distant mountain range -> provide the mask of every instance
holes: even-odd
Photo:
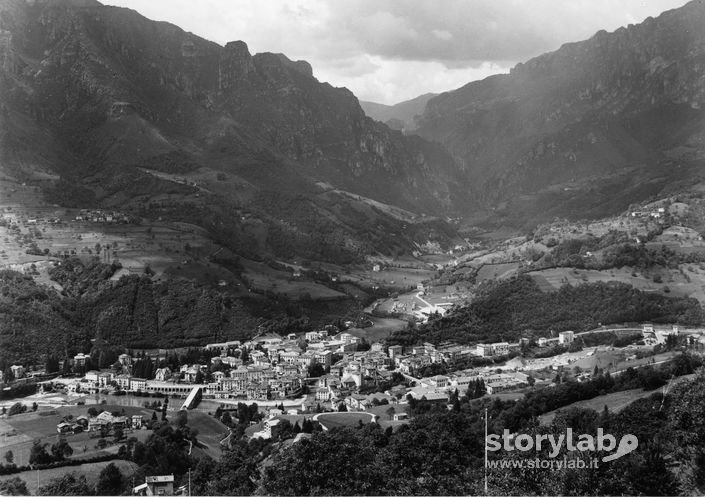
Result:
[[[239,210],[247,210],[265,223],[264,234],[259,227],[257,251],[268,253],[268,238],[275,236],[307,237],[314,220],[323,225],[319,231],[337,234],[356,251],[387,250],[374,241],[376,228],[394,220],[380,210],[370,211],[360,196],[407,209],[416,214],[444,214],[455,211],[465,202],[463,179],[455,162],[442,147],[417,137],[407,137],[366,116],[352,92],[316,80],[308,63],[272,53],[251,55],[245,42],[237,41],[220,46],[166,23],[150,21],[132,10],[106,6],[92,0],[53,1],[0,0],[0,166],[3,172],[23,181],[42,181],[49,191],[53,186],[44,180],[61,176],[61,187],[53,199],[77,205],[96,204],[143,209],[146,216],[180,218],[216,226],[237,223]],[[200,191],[151,174],[154,170],[181,175],[196,174]],[[154,196],[171,192],[171,213],[144,211],[145,204],[155,206]],[[409,249],[410,239],[398,238],[391,243]],[[188,215],[194,204],[207,211]],[[339,198],[330,193],[335,190],[352,193]],[[300,210],[290,208],[289,198],[297,202]],[[389,237],[389,229],[382,229],[380,237]]]
[[[360,101],[361,106],[366,115],[376,120],[384,123],[391,128],[407,132],[413,132],[416,128],[416,117],[424,113],[427,102],[437,94],[432,93],[428,93],[418,97],[392,105],[388,105],[365,101]]]
[[[470,194],[486,207],[495,223],[503,222],[516,225],[559,216],[586,218],[603,216],[625,208],[631,202],[700,178],[705,152],[705,1],[695,0],[680,8],[611,33],[600,31],[587,41],[567,44],[557,50],[516,66],[508,75],[493,76],[430,99],[418,124],[418,135],[443,144],[459,162],[472,187]]]
[[[270,53],[251,55],[244,41],[219,46],[167,23],[150,21],[132,10],[105,6],[93,0],[0,0],[0,168],[4,174],[43,185],[56,203],[115,206],[141,211],[143,215],[198,222],[223,238],[252,239],[248,251],[270,252],[272,238],[304,239],[313,226],[317,233],[332,233],[354,253],[407,251],[416,240],[436,236],[442,227],[401,232],[406,223],[373,203],[406,209],[413,216],[463,216],[472,222],[520,227],[558,216],[577,218],[598,217],[624,209],[630,203],[698,179],[705,156],[705,2],[701,0],[613,33],[599,32],[589,40],[571,44],[515,67],[509,75],[498,75],[437,96],[429,94],[392,106],[359,102],[350,91],[315,80],[309,63]],[[262,222],[256,229],[236,226],[243,212]],[[157,195],[170,193],[170,207],[154,202]],[[390,222],[400,236],[390,239]]]

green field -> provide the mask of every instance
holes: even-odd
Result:
[[[202,411],[192,410],[188,412],[188,426],[192,429],[196,429],[198,432],[197,438],[199,443],[198,448],[202,453],[216,460],[220,457],[221,451],[219,442],[229,433],[229,429],[219,421],[213,417]]]
[[[326,413],[318,415],[316,418],[323,427],[328,430],[339,427],[357,427],[360,421],[364,424],[370,423],[372,420],[373,414],[361,412],[342,412],[338,413]]]
[[[631,285],[635,288],[647,292],[654,292],[667,296],[692,297],[698,300],[701,304],[705,304],[705,269],[701,269],[699,264],[685,264],[681,266],[682,271],[660,268],[647,273],[637,272],[630,268],[625,267],[606,270],[588,270],[568,268],[552,268],[528,273],[536,282],[543,291],[554,291],[566,284],[577,285],[584,283],[607,282],[616,281]],[[658,283],[654,282],[654,275],[659,275],[662,282]]]
[[[100,472],[111,463],[115,464],[126,478],[131,478],[138,466],[130,461],[115,459],[117,460],[109,461],[88,463],[76,466],[54,468],[35,471],[27,471],[9,475],[0,475],[0,481],[4,481],[15,477],[19,477],[26,482],[28,490],[34,495],[36,495],[39,481],[39,487],[47,484],[50,480],[63,477],[65,474],[74,473],[77,475],[85,475],[89,486],[94,486],[97,482]]]
[[[24,413],[4,419],[2,425],[4,432],[9,428],[13,430],[14,435],[0,437],[0,451],[12,450],[16,465],[25,465],[29,463],[29,455],[34,440],[39,440],[50,445],[56,442],[58,438],[56,427],[63,417],[70,414],[76,417],[87,413],[88,406],[68,406],[53,409],[49,408],[41,408],[35,413]],[[85,459],[112,453],[117,453],[118,446],[112,444],[112,436],[105,438],[109,443],[105,449],[99,449],[95,446],[98,440],[95,433],[84,432],[74,435],[67,435],[66,439],[74,451],[72,459]],[[146,420],[151,417],[152,411],[143,408],[104,405],[98,407],[112,412],[125,410],[125,415],[142,414]],[[129,437],[133,436],[141,440],[146,439],[152,431],[146,430],[126,430],[125,434]]]
[[[478,282],[485,280],[505,279],[515,275],[517,270],[520,266],[520,264],[516,262],[512,263],[490,264],[483,265],[478,272],[477,277]]]
[[[302,277],[294,277],[292,272],[275,269],[265,264],[243,259],[242,264],[245,270],[244,274],[254,288],[271,291],[280,294],[284,294],[288,297],[294,299],[300,299],[307,296],[314,300],[334,300],[347,298],[347,295],[312,281],[307,280]]]
[[[405,328],[408,324],[408,322],[403,320],[392,318],[386,318],[372,317],[373,326],[366,328],[351,328],[345,331],[357,337],[363,338],[369,343],[379,342],[384,340],[394,332]]]
[[[600,412],[606,405],[610,412],[619,412],[637,399],[648,397],[655,393],[662,392],[662,389],[646,391],[642,389],[632,389],[599,396],[594,398],[574,403],[554,411],[539,416],[539,421],[543,424],[549,424],[555,417],[558,411],[576,407],[590,409]],[[671,386],[683,381],[688,381],[696,375],[692,374],[679,377],[673,380]]]

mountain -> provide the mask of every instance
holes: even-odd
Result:
[[[416,123],[415,118],[422,114],[428,101],[437,94],[432,93],[428,93],[409,100],[392,105],[388,105],[365,101],[360,101],[360,104],[366,115],[378,121],[385,123],[391,128],[406,131],[412,131],[416,129]]]
[[[0,0],[0,165],[2,172],[22,181],[38,181],[54,202],[81,207],[97,205],[139,211],[143,217],[191,221],[240,241],[248,234],[236,226],[242,210],[252,213],[266,225],[257,235],[263,242],[251,250],[271,252],[266,240],[272,231],[298,237],[307,236],[314,216],[322,234],[336,231],[351,244],[359,246],[377,237],[375,227],[387,223],[389,216],[377,210],[370,219],[355,212],[368,207],[361,198],[406,209],[417,214],[442,214],[459,210],[466,200],[461,173],[451,156],[439,146],[417,137],[407,137],[365,116],[353,93],[315,80],[310,64],[273,53],[251,54],[242,40],[219,46],[167,23],[150,21],[132,10],[106,6],[92,0]],[[403,240],[395,245],[408,248],[412,240]],[[165,212],[163,195],[169,195],[170,205]],[[329,192],[346,192],[341,201]],[[382,249],[367,243],[366,252]],[[297,213],[285,207],[297,203]]]
[[[600,31],[587,41],[569,44],[513,68],[509,74],[493,76],[431,99],[418,123],[418,135],[443,144],[462,165],[474,193],[495,223],[532,224],[559,216],[574,218],[594,218],[618,212],[633,203],[700,177],[705,155],[705,1],[695,0],[680,8],[611,33]]]

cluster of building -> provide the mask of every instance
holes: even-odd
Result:
[[[659,208],[654,208],[650,210],[640,211],[642,210],[635,210],[630,213],[631,217],[644,218],[661,219],[665,217],[666,211],[665,207],[657,207]]]
[[[474,357],[494,357],[506,355],[519,349],[521,343],[513,344],[506,342],[498,342],[489,344],[465,345],[460,345],[450,342],[435,345],[430,343],[414,346],[404,354],[401,346],[389,346],[389,355],[393,362],[394,367],[398,368],[404,374],[415,375],[418,370],[434,363],[444,363],[450,365],[461,364]]]
[[[430,401],[448,401],[451,394],[457,391],[461,396],[478,383],[484,386],[484,390],[489,394],[493,394],[529,385],[529,376],[523,372],[509,371],[498,373],[488,369],[471,369],[448,375],[438,375],[421,379],[418,385],[409,389],[407,394],[418,400],[423,399]]]
[[[85,221],[101,223],[128,223],[130,220],[129,216],[123,213],[116,211],[106,211],[98,209],[97,210],[81,209],[80,213],[75,217],[75,221]]]
[[[274,334],[263,335],[243,343],[236,341],[208,344],[204,349],[220,354],[211,358],[211,364],[184,364],[176,372],[167,367],[158,368],[150,379],[136,377],[129,374],[134,359],[128,354],[121,354],[118,360],[123,366],[123,372],[117,373],[113,370],[87,371],[82,379],[64,381],[69,392],[84,392],[93,393],[111,387],[130,392],[156,393],[183,396],[188,395],[196,383],[202,386],[202,394],[206,397],[220,399],[236,398],[257,401],[285,399],[300,396],[311,366],[318,364],[324,371],[333,370],[342,379],[341,384],[357,388],[369,383],[368,378],[380,379],[377,369],[391,363],[379,344],[369,354],[355,355],[361,339],[349,333],[331,333],[326,330],[308,332],[302,337],[292,334],[284,337]],[[89,358],[87,354],[79,353],[73,357],[74,367],[85,367]],[[352,355],[350,360],[332,364],[333,354]],[[242,360],[246,355],[247,363]]]
[[[86,372],[84,378],[64,380],[69,391],[96,392],[110,387],[130,392],[186,397],[194,393],[194,387],[203,398],[222,399],[241,399],[251,401],[275,401],[300,397],[306,385],[314,402],[349,403],[349,409],[363,410],[382,401],[356,392],[391,381],[394,372],[418,378],[425,367],[435,364],[460,367],[472,358],[504,356],[520,348],[522,343],[503,342],[460,345],[449,342],[436,345],[429,343],[408,347],[393,345],[385,349],[381,343],[375,343],[367,350],[357,351],[362,340],[352,334],[331,329],[284,336],[273,334],[260,335],[246,342],[234,341],[207,344],[204,349],[213,353],[209,364],[184,364],[174,371],[167,367],[158,368],[149,380],[130,375],[133,358],[128,354],[121,354],[118,360],[124,366],[121,373],[110,370]],[[453,375],[422,378],[412,389],[386,393],[396,399],[410,393],[414,398],[432,400],[448,400],[450,393],[456,390],[461,394],[481,380],[487,393],[493,393],[527,385],[528,376],[520,372],[495,372],[477,369]],[[570,344],[576,339],[573,331],[566,331],[551,339],[540,338],[537,345],[545,346],[551,343]],[[74,356],[74,365],[85,365],[88,358],[84,353]],[[313,365],[321,365],[314,378],[308,378]],[[21,366],[14,367],[20,375]]]
[[[71,421],[63,421],[57,425],[57,433],[62,434],[74,434],[86,431],[89,432],[99,432],[107,430],[108,432],[117,428],[124,429],[141,429],[144,425],[144,421],[142,415],[134,415],[130,417],[124,416],[116,416],[109,412],[104,411],[93,417],[82,415],[77,417]]]
[[[575,333],[572,331],[565,331],[559,333],[558,337],[554,338],[550,338],[540,337],[537,341],[537,345],[540,347],[544,347],[558,345],[569,345],[574,342],[575,337]]]

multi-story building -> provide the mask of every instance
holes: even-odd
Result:
[[[146,379],[138,378],[134,378],[134,377],[130,379],[130,390],[135,391],[146,391],[147,381]]]

